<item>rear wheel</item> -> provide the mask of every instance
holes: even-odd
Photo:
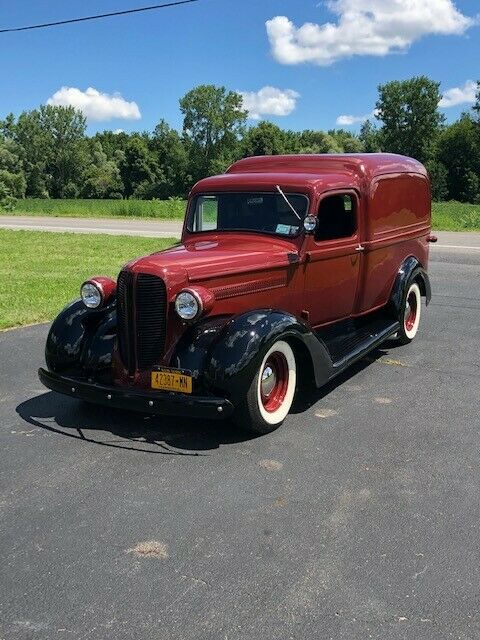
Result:
[[[397,334],[398,340],[400,344],[409,344],[416,336],[419,328],[421,316],[421,293],[420,288],[417,282],[413,282],[409,286],[407,290],[399,317],[401,324],[401,328]]]
[[[280,340],[274,343],[265,354],[247,393],[246,399],[243,405],[238,408],[235,417],[237,424],[243,428],[255,433],[262,434],[268,433],[278,428],[286,418],[292,405],[296,388],[297,370],[295,356],[292,349],[288,343]]]

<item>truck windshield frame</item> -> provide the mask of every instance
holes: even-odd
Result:
[[[286,193],[289,204],[278,191],[254,191],[250,192],[242,191],[223,191],[217,192],[196,194],[191,201],[187,214],[187,231],[192,234],[211,233],[226,233],[230,232],[253,233],[285,238],[296,238],[304,231],[303,220],[309,214],[310,198],[304,193]],[[297,213],[294,213],[289,203],[294,207]]]

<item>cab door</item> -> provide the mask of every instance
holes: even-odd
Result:
[[[319,205],[317,230],[306,238],[306,255],[304,301],[303,308],[308,313],[309,323],[314,327],[344,319],[355,314],[357,307],[357,296],[362,264],[363,247],[361,243],[362,231],[361,200],[355,191],[344,190],[324,193]]]

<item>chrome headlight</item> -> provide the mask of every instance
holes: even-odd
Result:
[[[178,294],[175,300],[175,309],[180,318],[187,321],[192,320],[199,316],[203,310],[202,303],[200,296],[194,294],[194,292],[184,290]]]
[[[103,299],[103,295],[99,287],[91,282],[87,282],[82,285],[81,290],[81,297],[83,302],[87,308],[94,309],[99,307],[102,303]]]

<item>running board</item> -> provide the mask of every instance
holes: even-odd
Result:
[[[343,322],[324,329],[319,329],[315,331],[316,336],[323,342],[329,354],[333,364],[332,377],[333,377],[377,347],[390,337],[397,333],[400,328],[400,323],[384,312],[367,317]]]

